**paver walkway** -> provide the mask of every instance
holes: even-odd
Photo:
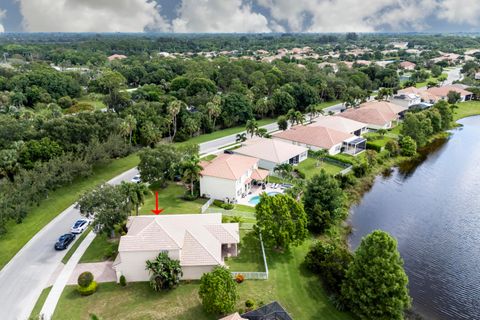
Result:
[[[73,271],[67,283],[68,285],[72,285],[77,284],[78,277],[82,272],[88,271],[92,273],[96,282],[100,283],[103,282],[116,282],[116,275],[115,271],[112,267],[113,261],[104,261],[106,262],[86,263],[82,263],[77,265]]]

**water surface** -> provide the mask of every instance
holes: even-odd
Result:
[[[385,230],[397,238],[400,252],[405,262],[405,268],[410,280],[410,293],[414,300],[414,309],[426,319],[480,319],[480,116],[463,119],[459,122],[464,126],[452,131],[452,135],[447,141],[438,141],[426,151],[422,160],[415,163],[407,163],[393,170],[390,175],[377,177],[372,189],[365,195],[360,204],[352,208],[350,220],[354,230],[349,242],[353,248],[357,247],[362,237],[376,229]]]

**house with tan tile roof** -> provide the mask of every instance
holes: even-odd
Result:
[[[367,126],[365,123],[360,122],[346,118],[341,117],[337,116],[318,116],[314,121],[314,122],[308,125],[313,127],[320,126],[328,128],[335,130],[349,133],[354,135],[359,136],[368,131]]]
[[[339,131],[325,127],[319,126],[295,126],[288,130],[276,133],[272,137],[276,139],[307,148],[313,151],[323,150],[327,150],[330,155],[335,155],[349,148],[348,147],[350,142],[354,142],[356,144],[364,143],[365,139],[361,138],[360,141],[357,136],[346,132]],[[365,150],[358,145],[356,149],[359,152]]]
[[[400,68],[404,69],[405,70],[411,70],[409,71],[415,70],[416,64],[408,61],[404,61],[399,64]]]
[[[107,58],[109,61],[118,60],[126,59],[127,57],[128,56],[118,54],[114,54],[112,55]]]
[[[427,88],[427,93],[437,97],[439,101],[440,100],[447,100],[448,98],[448,93],[452,91],[460,94],[460,98],[462,102],[465,101],[471,100],[473,97],[473,93],[464,89],[461,88],[455,85],[444,85],[446,86],[436,87],[432,87],[428,89]]]
[[[222,154],[210,161],[204,161],[200,163],[203,169],[200,174],[200,194],[206,197],[233,203],[246,196],[250,191],[253,184],[259,181],[264,181],[270,172],[259,168],[259,159],[247,156],[236,154]]]
[[[238,223],[222,223],[222,214],[212,214],[156,215],[131,216],[127,222],[128,233],[120,238],[118,254],[113,264],[118,279],[122,274],[130,281],[148,281],[150,276],[145,269],[146,260],[154,260],[159,253],[166,252],[171,259],[179,260],[183,273],[182,279],[187,280],[199,279],[205,273],[210,272],[216,265],[224,265],[224,257],[237,255],[237,245],[240,240]]]
[[[370,101],[360,105],[358,108],[351,109],[341,113],[338,116],[361,122],[366,123],[368,128],[374,130],[392,128],[400,118],[402,113],[408,109],[406,108],[387,101]]]
[[[295,145],[275,139],[257,138],[259,139],[251,139],[244,142],[241,147],[232,151],[236,154],[258,158],[259,162],[258,167],[268,170],[273,173],[275,167],[279,164],[287,163],[295,165],[307,159],[308,153],[308,149],[304,147]]]

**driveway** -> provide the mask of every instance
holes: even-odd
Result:
[[[77,219],[81,217],[79,211],[72,205],[60,214],[31,239],[0,272],[0,320],[24,320],[28,318],[41,292],[47,285],[49,280],[61,263],[61,260],[68,250],[58,252],[53,249],[53,245],[59,236],[69,231],[71,226]],[[110,184],[118,184],[122,181],[129,181],[133,176],[137,174],[137,169],[131,169],[116,177],[109,181]]]
[[[91,272],[94,276],[94,278],[97,283],[108,282],[117,282],[115,270],[112,267],[114,261],[104,261],[106,262],[86,263],[81,263],[76,266],[70,278],[67,283],[69,285],[77,285],[78,276],[82,273],[86,271]]]

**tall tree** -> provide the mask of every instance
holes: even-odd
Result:
[[[137,121],[136,121],[135,117],[131,115],[127,115],[124,120],[121,124],[120,128],[122,132],[122,134],[128,136],[129,138],[129,143],[131,146],[132,142],[132,136],[133,132],[136,128]]]
[[[170,137],[171,141],[173,141],[175,137],[177,130],[177,117],[183,107],[186,107],[186,105],[183,101],[179,100],[174,100],[172,101],[171,101],[167,108],[167,113],[168,113],[171,126],[172,130],[170,133]]]
[[[384,231],[376,230],[362,239],[361,244],[355,252],[353,260],[348,269],[345,280],[342,286],[342,295],[347,301],[352,311],[362,319],[370,319],[374,320],[389,319],[396,319],[400,320],[404,318],[404,311],[410,307],[411,301],[408,291],[408,278],[403,268],[403,261],[397,249],[397,244],[396,240]]]
[[[129,204],[134,208],[137,216],[139,215],[139,207],[144,204],[145,198],[150,192],[146,184],[142,183],[138,183],[128,182],[123,181],[120,185],[121,192],[125,195]]]
[[[246,131],[249,135],[250,133],[250,135],[252,139],[258,129],[258,125],[256,121],[253,119],[251,119],[247,121],[246,126]]]
[[[298,246],[307,238],[307,217],[303,208],[302,204],[298,202],[289,195],[285,194],[280,194],[273,196],[269,196],[264,194],[260,197],[260,201],[255,208],[255,214],[257,223],[256,227],[262,234],[263,239],[267,245],[272,246],[278,250],[288,249],[291,246]]]
[[[183,177],[185,181],[185,183],[189,183],[190,187],[191,196],[195,195],[194,194],[194,186],[195,182],[199,180],[200,176],[200,172],[201,172],[203,168],[199,165],[200,161],[198,157],[199,156],[194,155],[181,163],[181,170],[183,173]]]

